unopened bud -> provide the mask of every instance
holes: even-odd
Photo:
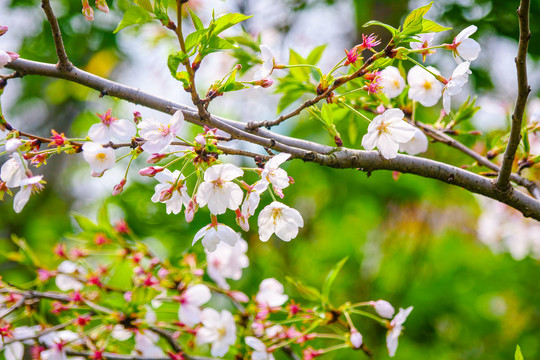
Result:
[[[473,130],[475,131],[470,131],[469,133],[470,135],[481,136],[482,134],[482,132],[478,130]]]
[[[242,69],[242,65],[241,64],[237,64],[235,67],[236,70],[241,70]]]
[[[96,0],[95,3],[97,8],[101,11],[105,13],[109,13],[109,8],[107,4],[106,0]]]
[[[228,295],[236,301],[241,303],[245,303],[249,302],[249,298],[245,293],[238,291],[230,291],[229,290]]]
[[[8,153],[12,153],[14,152],[23,144],[21,140],[17,138],[12,138],[6,141],[5,148]]]
[[[165,190],[160,193],[159,201],[162,202],[164,202],[171,199],[172,197],[172,189],[170,188],[166,190]]]
[[[486,155],[487,159],[492,160],[490,159],[494,159],[498,154],[499,156],[499,152],[496,150],[491,150],[489,151],[488,151]]]
[[[138,111],[134,111],[133,114],[134,118],[134,122],[137,124],[141,122],[142,118],[142,116],[140,112]]]
[[[351,331],[350,337],[350,341],[353,347],[353,348],[358,349],[362,346],[363,341],[363,337],[357,329],[353,328]]]
[[[103,170],[103,172],[99,172],[91,171],[91,176],[94,177],[98,177],[98,178],[102,176],[104,172]]]
[[[376,300],[378,301],[373,301],[370,303],[374,308],[378,315],[384,318],[390,319],[394,316],[395,310],[391,304],[387,301],[383,300]]]
[[[124,187],[125,183],[126,185],[126,180],[124,177],[120,182],[120,183],[114,186],[112,193],[113,196],[115,196],[119,194],[123,191]]]
[[[334,138],[335,143],[338,147],[342,147],[343,145],[342,139],[338,136],[336,135]]]
[[[162,167],[148,167],[140,170],[138,173],[142,176],[154,177],[157,173],[161,172],[166,168]]]
[[[18,59],[19,59],[20,55],[16,53],[7,51],[6,53],[10,56],[11,60],[14,61]]]
[[[154,154],[153,154],[148,158],[146,162],[149,164],[153,164],[157,163],[168,156],[169,155],[164,154],[160,154],[156,153]]]
[[[94,19],[94,12],[92,8],[90,6],[87,0],[83,0],[83,7],[82,12],[87,21],[93,21]]]
[[[261,80],[260,81],[260,85],[262,88],[266,88],[270,87],[273,83],[273,80],[270,78],[266,78]]]
[[[0,24],[0,36],[4,35],[8,30],[8,27],[6,26],[1,26]]]

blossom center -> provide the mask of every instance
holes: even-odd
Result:
[[[106,160],[106,156],[107,157],[105,153],[99,153],[96,155],[96,159],[102,162]]]
[[[162,133],[163,136],[167,135],[171,132],[170,125],[170,124],[166,126],[162,124],[161,124],[158,130],[158,131]]]
[[[427,90],[427,91],[432,89],[432,83],[430,81],[426,80],[423,85],[424,89]]]
[[[273,209],[272,214],[273,224],[276,225],[278,220],[280,220],[282,216],[282,212],[281,209],[275,208],[277,209]]]
[[[383,122],[378,126],[377,131],[378,129],[379,133],[388,133],[390,132],[388,128],[390,124]]]

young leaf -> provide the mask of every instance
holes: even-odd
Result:
[[[319,62],[326,47],[326,44],[315,47],[314,49],[313,49],[306,59],[307,63],[312,65],[316,65]]]
[[[331,107],[329,104],[323,103],[321,111],[321,115],[322,119],[325,123],[328,126],[333,125],[334,121],[333,114]]]
[[[136,4],[143,8],[145,10],[149,12],[153,12],[153,10],[151,2],[148,0],[134,0]]]
[[[524,360],[523,356],[521,352],[520,346],[518,344],[516,347],[515,356],[515,360]]]
[[[188,7],[189,12],[193,23],[196,30],[200,30],[204,28],[204,26],[200,18]]]
[[[403,25],[403,31],[407,30],[407,28],[411,26],[415,26],[418,24],[420,24],[423,17],[429,10],[431,7],[433,3],[433,1],[428,4],[412,11],[406,18]]]
[[[247,16],[243,14],[239,13],[232,13],[228,14],[225,14],[213,20],[211,25],[213,28],[213,34],[217,35],[227,29],[235,25],[252,17],[253,16]]]
[[[321,297],[321,293],[316,288],[303,284],[300,280],[296,280],[288,276],[286,276],[286,280],[295,287],[300,295],[301,296],[307,299],[312,301],[316,301],[320,299]]]
[[[170,54],[168,58],[167,65],[169,69],[172,76],[176,78],[178,68],[180,64],[184,62],[187,58],[187,56],[184,52],[180,51],[178,51],[178,52]]]
[[[126,11],[121,21],[113,33],[116,33],[125,28],[129,26],[140,24],[148,23],[153,19],[151,14],[142,8],[138,6],[133,6]]]
[[[424,33],[439,32],[446,31],[452,29],[451,27],[445,27],[436,23],[437,22],[431,21],[433,20],[424,19],[422,25],[422,31],[419,33]]]
[[[329,300],[329,296],[331,288],[332,285],[340,271],[348,259],[348,257],[345,257],[334,266],[334,267],[329,273],[326,278],[322,288],[322,302],[323,306],[330,304]]]
[[[394,36],[398,33],[398,29],[395,28],[389,25],[378,21],[373,20],[364,24],[363,27],[367,27],[375,25],[381,26],[385,28],[390,31],[393,36]]]

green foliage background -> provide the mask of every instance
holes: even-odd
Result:
[[[253,230],[246,234],[251,264],[238,286],[248,293],[254,293],[260,281],[267,277],[274,277],[285,283],[285,276],[302,279],[306,284],[319,287],[331,267],[345,256],[349,258],[331,293],[334,302],[386,299],[397,307],[414,305],[397,353],[396,359],[512,359],[516,344],[520,343],[525,359],[540,359],[540,267],[537,261],[529,258],[516,262],[507,254],[494,254],[476,239],[475,227],[479,209],[473,196],[462,190],[429,180],[402,174],[396,181],[389,172],[377,172],[368,177],[364,173],[352,170],[334,170],[307,163],[293,162],[286,169],[297,183],[286,189],[286,202],[304,214],[306,225],[294,242],[286,243],[276,240],[262,244]],[[52,265],[57,263],[49,249],[66,234],[76,230],[70,217],[71,195],[65,190],[70,174],[55,175],[68,166],[62,159],[52,159],[47,167],[47,190],[31,200],[21,215],[13,214],[10,201],[0,205],[0,273],[5,280],[16,282],[30,279],[35,275],[9,260],[14,247],[9,239],[12,234],[25,238],[34,250]],[[198,215],[192,224],[186,224],[182,216],[166,216],[164,207],[151,203],[152,183],[138,183],[133,175],[129,188],[120,196],[108,200],[112,207],[120,207],[134,233],[149,240],[165,256],[175,259],[189,249],[194,233],[208,222],[204,213]],[[22,97],[10,112],[16,116],[33,100],[39,98],[47,102],[47,122],[32,129],[44,133],[51,128],[68,133],[90,125],[87,99],[96,99],[96,94],[79,86],[45,78],[29,76],[21,80],[24,88]],[[92,59],[99,55],[108,61],[111,68],[99,69],[105,74],[126,61],[112,33],[116,23],[109,28],[76,29],[72,26],[80,14],[80,2],[63,0],[65,8],[60,20],[68,52],[74,64],[91,66]],[[396,25],[406,10],[406,1],[368,1],[354,0],[354,11],[359,25],[373,18]],[[483,31],[492,31],[515,38],[517,33],[515,13],[517,2],[496,0],[489,15],[475,23]],[[56,62],[48,25],[44,22],[41,30],[26,38],[20,51],[22,57],[34,60]],[[376,359],[387,358],[384,342],[385,330],[370,321],[361,321],[358,326]],[[442,18],[459,29],[469,24],[465,19],[466,8],[455,4],[448,8]],[[433,144],[426,156],[441,158],[459,165],[469,161],[441,145]],[[540,23],[532,21],[531,54],[540,54]],[[292,132],[296,136],[325,136],[313,134],[313,125],[301,120]],[[364,354],[344,351],[333,353],[332,359],[364,358]],[[35,0],[12,0],[11,6],[21,8],[38,6]],[[298,0],[290,0],[291,6],[298,13],[314,4]],[[428,111],[420,115],[428,123],[438,115]],[[533,0],[531,14],[540,14],[540,3]],[[293,287],[287,285],[287,293],[297,298]],[[479,87],[490,83],[487,79],[477,79]],[[194,248],[202,254],[200,245]]]

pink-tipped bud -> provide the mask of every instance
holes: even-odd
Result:
[[[229,291],[228,294],[231,298],[238,302],[242,303],[246,303],[249,302],[249,297],[244,293],[240,291]]]
[[[242,65],[241,64],[237,64],[236,66],[235,64],[235,69],[237,70],[241,70],[242,69]]]
[[[119,195],[123,190],[126,183],[126,179],[124,177],[120,182],[120,183],[114,186],[112,193],[113,196]]]
[[[104,172],[105,171],[101,172],[98,172],[100,173],[92,171],[91,172],[91,176],[94,177],[98,177],[98,178],[102,176]]]
[[[383,300],[376,300],[378,301],[374,301],[370,302],[370,305],[373,306],[378,315],[384,318],[390,319],[394,316],[395,310],[391,304],[387,301]]]
[[[0,24],[0,36],[4,35],[8,30],[8,27],[6,26],[1,26]]]
[[[144,168],[139,171],[139,175],[143,176],[154,177],[157,173],[161,172],[166,168],[162,167],[146,167],[148,168]]]
[[[170,271],[165,268],[160,268],[157,273],[157,276],[162,279],[168,276],[169,272]]]
[[[134,122],[137,124],[141,122],[142,120],[142,116],[140,112],[138,111],[134,111],[133,114],[134,118]]]
[[[105,13],[109,13],[109,8],[107,4],[106,0],[96,0],[95,3],[97,8],[101,11]]]
[[[185,210],[185,219],[187,223],[190,223],[192,221],[197,210],[196,202],[196,198],[194,197],[189,201],[188,205]]]
[[[160,154],[157,153],[150,155],[146,162],[149,164],[153,164],[157,163],[168,156],[169,155],[164,154]]]
[[[171,199],[172,197],[172,188],[169,188],[169,189],[162,191],[160,195],[159,200],[161,202],[166,202],[166,201]]]
[[[350,341],[353,347],[353,348],[358,349],[362,346],[363,342],[363,337],[357,329],[353,328],[352,327],[350,337]]]
[[[385,104],[380,104],[376,109],[377,113],[380,114],[384,113],[384,112],[386,109],[384,105]]]
[[[130,302],[131,302],[132,298],[132,292],[130,291],[126,291],[128,292],[125,292],[123,296],[125,301]]]
[[[273,80],[271,78],[268,78],[260,80],[260,86],[263,88],[267,88],[273,85]]]
[[[83,1],[83,7],[82,12],[87,21],[93,21],[94,19],[94,12],[93,10],[88,3],[88,1]]]
[[[11,60],[14,61],[18,59],[19,59],[20,55],[16,53],[7,51],[6,53],[10,56]]]

